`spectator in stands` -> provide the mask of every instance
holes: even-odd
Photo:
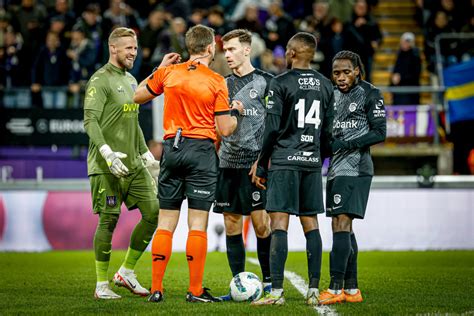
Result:
[[[348,47],[350,47],[352,51],[358,54],[361,58],[362,62],[365,66],[366,75],[365,80],[371,82],[371,73],[373,60],[373,56],[382,41],[382,35],[379,27],[376,21],[369,12],[366,0],[357,0],[353,8],[353,17],[351,22],[347,26],[347,34],[346,38]]]
[[[33,65],[32,72],[32,83],[31,88],[32,92],[37,93],[41,92],[43,104],[43,108],[65,108],[67,101],[67,93],[66,88],[69,80],[70,64],[65,51],[61,45],[59,35],[53,32],[48,32],[46,39],[45,45],[41,48]]]
[[[41,45],[44,34],[45,25],[47,14],[45,7],[34,0],[22,0],[21,5],[17,11],[12,14],[12,26],[22,34],[24,49],[29,52],[34,52],[38,50]],[[25,68],[30,69],[32,62],[32,57],[22,59],[22,64]]]
[[[302,32],[303,31],[311,33],[317,37],[318,41],[321,40],[321,34],[326,31],[324,30],[329,27],[330,20],[329,13],[329,2],[322,0],[324,1],[317,1],[313,4],[312,15],[306,16],[304,20],[300,23],[299,28]]]
[[[68,0],[56,0],[55,3],[54,9],[49,13],[48,20],[51,23],[56,20],[57,21],[64,21],[64,32],[70,32],[72,28],[76,21],[76,16],[74,12],[69,8],[69,4]]]
[[[4,56],[3,65],[5,78],[2,78],[4,87],[7,89],[15,88],[4,95],[4,103],[5,107],[13,108],[16,107],[29,107],[31,102],[29,93],[27,87],[30,81],[28,77],[24,73],[29,73],[24,66],[24,60],[28,58],[24,49],[21,34],[15,32],[15,30],[9,26],[4,34]]]
[[[329,14],[331,17],[335,17],[339,19],[344,24],[349,23],[352,19],[354,0],[329,0]]]
[[[324,60],[320,63],[320,72],[324,75],[329,78],[332,72],[332,59],[338,52],[348,48],[345,40],[344,27],[342,21],[335,17],[330,19],[329,28],[324,28],[320,38],[319,49],[324,56]]]
[[[67,51],[67,55],[70,59],[71,64],[71,68],[69,84],[69,90],[74,95],[72,104],[75,108],[79,107],[81,102],[79,93],[84,86],[85,83],[90,77],[95,70],[96,57],[96,52],[92,41],[86,38],[84,30],[75,27],[72,31],[71,36],[71,42],[68,50]]]
[[[391,77],[391,86],[419,86],[419,83],[421,71],[421,60],[419,51],[416,46],[414,33],[407,32],[402,34],[400,41],[400,48],[398,52],[396,62]],[[419,105],[419,93],[393,93],[393,105]]]
[[[264,34],[264,38],[266,42],[266,46],[270,49],[274,49],[278,46],[285,47],[290,38],[296,33],[294,24],[292,20],[283,10],[281,0],[273,0],[270,5],[268,9],[269,17],[265,24]]]
[[[152,72],[152,70],[156,65],[152,61],[152,56],[155,49],[157,47],[159,38],[161,33],[166,27],[165,15],[164,11],[160,10],[154,10],[149,14],[147,22],[145,26],[142,30],[138,39],[142,52],[142,64],[140,72],[141,73],[140,77],[142,79]]]
[[[471,39],[464,39],[460,41],[460,45],[461,61],[465,61],[469,60],[474,57],[474,44],[473,46],[474,38],[469,38]],[[474,33],[474,16],[473,16],[469,19],[469,23],[462,27],[461,30],[462,33]]]
[[[436,38],[439,34],[446,33],[451,33],[456,30],[449,24],[448,18],[445,12],[440,10],[434,13],[434,17],[431,24],[428,29],[427,34],[425,38],[425,48],[424,50],[426,58],[428,62],[428,69],[431,73],[435,71],[436,58],[435,51],[435,42]],[[448,66],[457,62],[457,57],[456,57],[458,45],[458,40],[445,39],[440,41],[440,47],[442,58],[442,62],[444,66]]]
[[[204,9],[203,9],[198,8],[194,9],[189,17],[189,19],[188,24],[189,28],[196,25],[200,24],[204,24],[204,23],[206,12]]]
[[[5,35],[8,29],[12,27],[10,23],[11,19],[10,13],[0,10],[0,47],[4,47],[5,45]]]
[[[283,7],[285,12],[294,19],[298,21],[300,21],[306,17],[307,13],[312,11],[313,5],[313,1],[303,0],[283,0]]]
[[[462,3],[467,1],[457,1],[457,3],[453,0],[440,0],[440,5],[439,10],[445,12],[449,23],[453,27],[455,31],[459,31],[463,27],[467,21],[467,18],[465,12],[469,12],[470,7],[463,8]]]
[[[245,13],[244,17],[243,17],[236,22],[236,28],[242,29],[246,29],[261,36],[263,36],[263,28],[261,22],[260,24],[259,15],[259,10],[257,5],[255,4],[249,4],[245,9]]]
[[[214,29],[215,33],[215,35],[219,35],[222,36],[234,28],[234,27],[233,23],[226,21],[224,17],[224,12],[221,6],[214,6],[209,9],[207,19],[207,26],[208,26]]]
[[[105,23],[100,14],[100,9],[99,5],[95,4],[89,4],[85,9],[80,18],[73,28],[78,29],[84,30],[86,37],[92,42],[97,55],[96,64],[103,64],[103,60],[108,60],[108,53],[104,51],[105,43],[104,45],[105,38],[104,34],[108,34],[106,31],[108,28]]]
[[[151,62],[155,64],[159,63],[162,59],[165,54],[171,52],[175,52],[181,55],[182,59],[185,60],[188,58],[188,55],[185,44],[185,35],[187,28],[186,24],[185,19],[178,17],[172,19],[169,27],[162,32],[160,38],[158,42],[159,44],[156,48],[152,57]]]
[[[169,20],[175,17],[180,17],[186,20],[191,14],[191,9],[190,5],[189,0],[162,0],[156,2],[159,3],[158,8],[164,11],[168,14],[168,20]],[[208,8],[207,6],[206,9]]]
[[[135,30],[139,30],[138,21],[138,14],[133,8],[126,4],[124,0],[110,0],[110,4],[109,8],[105,11],[103,15],[104,19],[111,29],[109,31],[117,27],[126,27],[131,28]]]

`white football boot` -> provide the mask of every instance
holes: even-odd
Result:
[[[115,285],[127,288],[129,290],[134,294],[142,296],[147,296],[150,294],[148,290],[141,286],[136,277],[136,275],[133,270],[126,269],[122,266],[114,276],[113,281]]]
[[[318,305],[319,303],[319,296],[320,294],[318,289],[316,288],[309,288],[307,293],[306,300],[307,305],[314,306]]]
[[[97,282],[95,291],[94,296],[97,299],[119,299],[122,297],[121,296],[112,291],[110,288],[108,281],[103,281],[105,282]]]

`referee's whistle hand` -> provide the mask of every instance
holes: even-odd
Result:
[[[258,188],[262,190],[266,190],[266,186],[264,184],[266,183],[266,179],[265,178],[261,178],[257,176],[256,175],[256,180],[255,184]]]
[[[181,56],[177,53],[169,53],[164,56],[162,61],[160,65],[159,64],[159,68],[168,66],[175,63],[179,63],[181,60]]]

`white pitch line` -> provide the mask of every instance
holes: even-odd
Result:
[[[296,273],[291,271],[285,270],[284,273],[285,276],[290,282],[298,291],[303,297],[306,297],[306,293],[308,286],[303,278]],[[319,315],[332,316],[338,316],[336,310],[326,305],[322,306],[314,306],[314,308]],[[259,261],[255,258],[250,257],[246,260],[253,264],[259,265]]]

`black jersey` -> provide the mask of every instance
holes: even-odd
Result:
[[[333,135],[334,139],[338,139],[352,143],[351,149],[337,152],[330,160],[330,165],[328,173],[328,180],[338,176],[362,176],[374,174],[373,163],[370,154],[370,146],[377,143],[384,141],[386,134],[386,116],[383,97],[380,91],[371,84],[365,81],[362,81],[347,93],[342,93],[336,89],[335,94],[335,107],[334,112]]]
[[[258,69],[244,76],[240,77],[233,74],[227,77],[226,81],[229,93],[230,100],[237,100],[242,102],[244,106],[244,115],[238,118],[238,124],[236,129],[233,134],[227,137],[222,137],[219,153],[220,162],[219,165],[222,168],[250,168],[257,159],[261,149],[266,111],[265,106],[270,81],[273,76]]]
[[[334,97],[332,83],[319,72],[309,69],[292,69],[272,79],[268,99],[265,132],[262,151],[259,161],[259,176],[263,176],[268,164],[268,160],[271,156],[270,169],[306,170],[311,171],[320,169],[322,164],[320,151],[321,145],[329,141],[331,137]]]

